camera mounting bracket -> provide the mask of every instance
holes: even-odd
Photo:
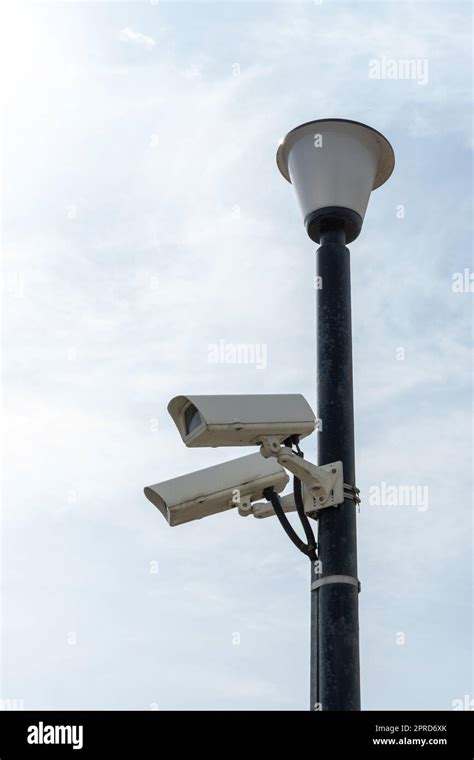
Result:
[[[267,501],[259,501],[255,503],[244,503],[246,504],[239,503],[238,510],[239,515],[244,516],[252,515],[257,518],[264,518],[276,515],[275,514],[272,504]],[[280,501],[284,512],[292,512],[296,511],[296,506],[293,492],[284,496],[280,496]]]
[[[340,461],[318,466],[295,454],[290,447],[283,446],[274,438],[270,436],[262,440],[260,452],[264,458],[275,457],[280,464],[295,475],[305,485],[305,510],[310,513],[328,507],[333,507],[344,502],[344,490],[343,465]],[[312,500],[312,506],[308,506],[307,502]]]

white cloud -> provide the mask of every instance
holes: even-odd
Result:
[[[129,27],[126,27],[120,31],[118,35],[118,39],[123,42],[131,44],[135,46],[150,50],[154,48],[156,44],[155,40],[151,37],[142,33],[136,31]]]

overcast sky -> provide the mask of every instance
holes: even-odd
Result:
[[[2,512],[2,699],[22,699],[25,709],[307,709],[309,698],[309,563],[290,543],[275,520],[242,519],[235,511],[172,529],[143,495],[143,486],[241,455],[251,450],[186,450],[165,408],[177,393],[303,393],[315,409],[315,245],[307,238],[292,189],[276,170],[275,153],[279,138],[299,123],[328,116],[364,121],[384,133],[394,146],[397,167],[387,184],[373,193],[360,239],[351,244],[357,461],[357,481],[363,495],[359,518],[359,552],[362,701],[364,709],[451,709],[455,700],[472,693],[471,294],[455,275],[472,268],[470,222],[472,127],[470,119],[470,4],[451,2],[123,3],[119,2],[9,5],[3,51],[8,75],[3,160],[3,341],[4,477]],[[265,348],[265,362],[237,365],[209,362],[209,345],[221,342]],[[390,505],[377,492],[383,485],[419,487],[417,503]],[[306,455],[315,457],[314,439],[304,445]],[[407,79],[400,61],[413,62]]]

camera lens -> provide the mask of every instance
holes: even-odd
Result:
[[[188,435],[196,429],[201,424],[202,420],[200,413],[194,405],[190,404],[186,409],[184,415],[186,434]]]

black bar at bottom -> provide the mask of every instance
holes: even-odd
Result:
[[[351,758],[356,750],[361,750],[361,757],[403,757],[471,759],[474,755],[474,713],[469,711],[409,712],[282,712],[227,712],[151,711],[79,712],[19,711],[0,713],[0,757],[4,760],[28,757],[94,757],[107,758],[137,756],[136,747],[141,748],[140,757],[158,757],[162,754],[189,752],[190,756],[214,750],[220,757],[228,752],[224,746],[231,745],[233,754],[238,751],[255,753],[260,747],[267,755],[272,749],[281,750],[282,739],[289,732],[310,730],[315,754],[329,753],[339,758],[344,751]],[[75,752],[73,743],[62,743],[61,738],[79,739],[81,746]],[[302,746],[307,752],[310,745],[306,739]],[[58,743],[50,743],[51,738],[57,738]]]

